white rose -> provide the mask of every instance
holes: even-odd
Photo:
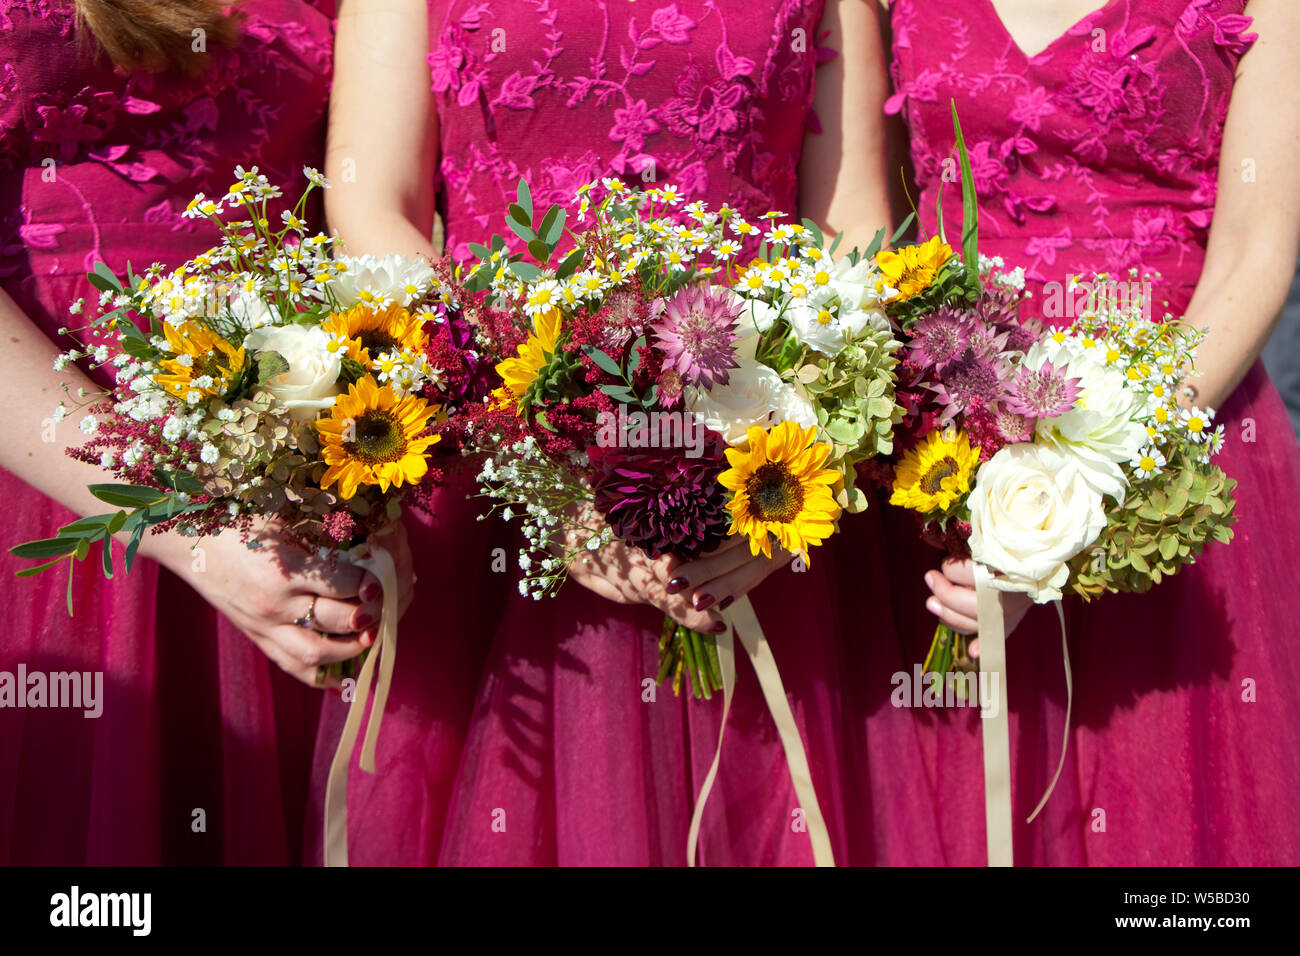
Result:
[[[264,384],[273,395],[290,409],[293,418],[300,421],[311,420],[319,412],[333,405],[333,398],[342,391],[337,382],[341,371],[341,354],[329,350],[330,335],[317,326],[288,325],[256,329],[245,338],[244,347],[251,354],[267,351],[278,352],[289,364],[288,370],[267,380]]]
[[[354,258],[341,255],[335,258],[348,266],[344,272],[336,273],[330,287],[345,309],[360,302],[359,293],[364,291],[381,300],[406,306],[426,293],[433,284],[434,272],[424,260],[395,254],[380,257],[369,255]]]
[[[1089,484],[1073,456],[1059,448],[1031,443],[1016,443],[1005,446],[978,469],[975,487],[968,499],[971,516],[970,547],[973,559],[1002,574],[991,581],[992,586],[1001,590],[1026,592],[1037,603],[1059,599],[1070,574],[1066,563],[1092,544],[1107,524],[1101,494]]]
[[[774,370],[749,358],[737,357],[738,367],[729,370],[729,383],[707,390],[688,388],[685,395],[687,408],[699,422],[722,435],[727,444],[736,445],[746,441],[748,427],[756,425],[767,429],[788,419],[806,428],[817,425],[814,408],[795,387],[783,381]]]
[[[1081,392],[1074,408],[1055,418],[1037,420],[1036,433],[1040,440],[1058,445],[1079,458],[1078,464],[1089,484],[1101,494],[1122,502],[1127,484],[1123,464],[1134,458],[1148,439],[1144,425],[1134,419],[1142,416],[1143,398],[1129,386],[1127,377],[1119,368],[1104,364],[1096,348],[1088,349],[1071,337],[1060,343],[1049,337],[1034,344],[1025,355],[1024,364],[1031,369],[1038,369],[1049,359],[1057,369],[1064,367],[1068,376],[1079,378]]]

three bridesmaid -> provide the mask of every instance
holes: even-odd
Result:
[[[177,215],[194,192],[223,193],[233,164],[257,165],[292,194],[301,165],[322,166],[333,183],[324,212],[354,253],[431,255],[435,213],[452,257],[495,230],[521,176],[540,204],[571,203],[577,185],[610,174],[756,215],[788,209],[859,245],[890,218],[885,113],[904,117],[923,228],[933,231],[955,100],[975,159],[983,251],[1027,267],[1033,312],[1045,284],[1082,272],[1155,271],[1158,307],[1211,329],[1194,401],[1217,408],[1229,434],[1222,465],[1239,483],[1237,540],[1148,594],[1068,607],[1075,698],[1066,769],[1040,820],[1022,825],[1058,758],[1066,706],[1056,620],[1030,609],[1008,645],[1018,864],[1252,864],[1296,861],[1300,758],[1283,741],[1300,712],[1296,667],[1284,644],[1300,547],[1300,457],[1276,394],[1254,360],[1282,300],[1300,239],[1300,189],[1291,160],[1300,114],[1292,43],[1300,20],[1284,0],[1056,0],[892,1],[886,15],[868,0],[678,0],[660,5],[589,0],[341,0],[338,10],[297,0],[188,1],[182,23],[162,3],[127,24],[94,0],[61,6],[12,6],[0,20],[0,210],[0,317],[8,337],[1,484],[9,540],[39,538],[99,506],[82,490],[97,474],[63,455],[75,422],[46,422],[72,372],[52,369],[88,264],[185,260],[210,242]],[[522,600],[500,558],[518,549],[510,527],[478,522],[468,482],[440,490],[432,515],[407,515],[417,588],[379,744],[377,775],[351,774],[350,852],[353,863],[685,864],[686,823],[718,736],[718,704],[646,693],[662,615],[709,630],[733,598],[751,592],[789,691],[839,863],[982,863],[981,753],[975,716],[891,707],[892,676],[922,659],[934,617],[973,629],[969,568],[936,563],[905,518],[879,502],[800,571],[734,547],[682,567],[615,546],[578,567],[558,599]],[[67,618],[56,578],[13,581],[18,562],[2,559],[12,626],[0,644],[0,669],[104,672],[103,718],[52,711],[0,711],[0,861],[17,863],[318,862],[323,783],[347,704],[304,687],[320,663],[357,654],[375,614],[364,579],[283,550],[275,563],[219,538],[197,562],[188,542],[157,536],[142,567],[108,584],[87,571],[72,583],[77,618]],[[783,755],[751,671],[743,664],[718,780],[703,825],[700,860],[710,864],[811,863]],[[314,600],[323,637],[293,624]],[[892,30],[892,92],[879,30]],[[962,214],[950,189],[947,222]]]

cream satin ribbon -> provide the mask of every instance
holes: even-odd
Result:
[[[973,564],[976,587],[979,634],[979,663],[980,671],[998,675],[996,712],[992,717],[982,713],[983,760],[985,785],[987,855],[989,866],[1013,866],[1012,812],[1010,779],[1009,724],[1005,645],[1007,637],[1000,592],[991,585],[992,575],[984,565]],[[1063,769],[1068,746],[1072,700],[1072,681],[1064,615],[1061,600],[1055,602],[1062,638],[1062,649],[1067,696],[1067,709],[1060,756],[1054,776],[1037,806],[1026,822],[1031,823],[1048,801]]]
[[[815,866],[834,866],[833,853],[828,831],[818,802],[807,759],[795,720],[787,699],[777,666],[749,598],[742,595],[723,616],[729,627],[716,641],[724,693],[723,711],[715,753],[697,799],[688,833],[687,866],[694,866],[703,812],[717,774],[736,679],[734,637],[738,636],[748,655],[781,740],[795,792],[803,811],[812,846]]]
[[[398,613],[398,589],[395,565],[391,554],[380,545],[371,542],[344,553],[343,559],[374,574],[382,588],[382,610],[379,631],[360,673],[341,738],[330,768],[325,802],[324,866],[348,866],[347,820],[347,790],[349,770],[362,718],[374,683],[374,698],[360,759],[361,768],[368,773],[375,773],[374,753],[393,673]]]

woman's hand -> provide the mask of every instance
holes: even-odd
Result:
[[[321,559],[271,526],[256,534],[257,548],[250,548],[237,532],[227,532],[197,541],[172,534],[158,536],[147,553],[185,580],[238,627],[278,666],[308,685],[315,685],[318,667],[353,658],[373,643],[381,612],[382,590],[374,576],[344,561],[331,562]],[[393,554],[398,573],[400,612],[404,612],[412,597],[411,557],[404,528],[398,523],[376,537]],[[340,680],[330,679],[323,686],[339,686]]]
[[[575,559],[569,570],[569,577],[580,585],[609,600],[622,604],[647,604],[658,608],[679,624],[703,633],[720,633],[725,626],[720,616],[706,607],[697,609],[692,606],[689,595],[681,588],[671,588],[673,558],[668,556],[652,559],[639,549],[616,541],[597,551],[584,554]]]
[[[723,626],[720,616],[705,609],[694,609],[682,588],[669,589],[671,563],[673,559],[667,556],[654,560],[639,549],[616,540],[596,551],[581,550],[583,543],[604,524],[604,519],[589,505],[577,504],[566,509],[566,526],[561,542],[566,552],[581,551],[568,568],[568,578],[598,595],[619,604],[647,604],[658,608],[681,625],[703,633],[720,632]]]
[[[934,571],[925,573],[925,582],[933,594],[926,602],[926,608],[946,625],[959,633],[972,634],[978,632],[978,615],[973,566],[969,560],[946,559],[942,564],[942,573]],[[1015,592],[1002,592],[1002,601],[1007,634],[1011,634],[1033,604],[1026,594]]]
[[[762,582],[771,573],[787,565],[794,556],[777,547],[772,558],[752,555],[748,547],[748,537],[744,535],[730,535],[713,551],[686,564],[671,558],[668,563],[666,589],[671,595],[690,591],[692,606],[700,612],[714,607],[720,612]]]

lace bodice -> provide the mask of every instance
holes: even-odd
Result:
[[[321,163],[330,64],[332,0],[319,5],[293,0],[254,0],[238,5],[244,16],[240,43],[233,49],[212,49],[208,70],[193,80],[172,73],[118,72],[74,31],[74,8],[69,0],[0,0],[0,281],[51,337],[68,319],[66,308],[75,296],[94,294],[81,276],[99,258],[121,272],[129,261],[141,269],[155,260],[178,263],[214,243],[211,228],[179,216],[195,193],[224,194],[234,165],[258,166],[293,196],[302,187],[301,165]]]
[[[815,66],[829,54],[816,45],[823,0],[647,0],[430,0],[431,76],[440,123],[440,209],[446,226],[448,251],[460,259],[469,255],[465,244],[502,229],[503,214],[521,176],[528,178],[537,204],[570,203],[577,186],[602,176],[620,176],[631,184],[675,184],[687,198],[730,203],[753,215],[775,208],[795,211],[797,169],[805,128],[817,126],[812,109]]]
[[[1077,23],[1039,55],[1027,57],[1007,31],[990,0],[958,0],[940,5],[898,0],[892,4],[895,92],[885,110],[905,115],[918,182],[923,223],[933,231],[939,186],[944,182],[945,222],[961,222],[960,188],[956,182],[950,101],[955,101],[962,120],[980,200],[982,250],[1026,268],[1032,284],[1064,283],[1070,274],[1135,269],[1161,273],[1160,290],[1174,312],[1185,306],[1201,269],[1214,204],[1223,130],[1237,63],[1255,39],[1241,0],[1112,0]]]

